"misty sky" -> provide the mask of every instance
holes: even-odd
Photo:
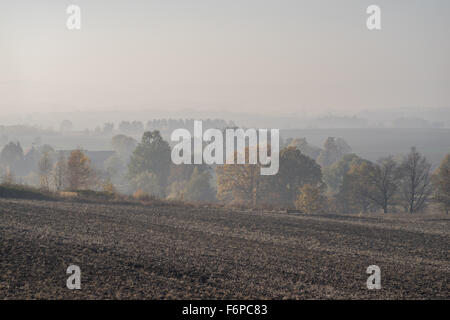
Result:
[[[366,0],[291,0],[189,0],[105,1],[101,0],[39,1],[14,0],[0,2],[0,113],[88,110],[136,109],[149,108],[173,110],[188,108],[253,112],[268,114],[347,112],[403,107],[450,107],[450,0],[398,0],[394,1]],[[82,31],[69,31],[66,27],[66,8],[71,4],[80,5],[82,12]],[[382,8],[382,31],[369,31],[366,27],[366,8],[372,3]]]

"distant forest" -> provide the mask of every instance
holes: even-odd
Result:
[[[309,142],[309,138],[295,136],[298,132],[287,132],[281,141],[280,170],[276,176],[260,176],[259,165],[174,165],[170,159],[171,148],[167,138],[173,130],[180,128],[193,129],[194,120],[161,119],[146,122],[136,121],[122,121],[117,127],[111,123],[106,123],[92,131],[74,131],[72,123],[68,120],[62,121],[59,132],[23,126],[0,127],[0,167],[1,183],[6,186],[25,185],[34,187],[45,192],[74,192],[89,191],[112,195],[129,195],[137,199],[167,199],[197,202],[215,202],[230,205],[255,207],[292,208],[308,213],[325,212],[422,212],[431,205],[438,206],[447,212],[450,204],[448,196],[450,159],[448,146],[442,150],[443,155],[434,166],[422,151],[414,146],[414,137],[405,136],[401,148],[407,152],[383,155],[374,160],[366,158],[353,148],[352,143],[341,136],[324,136],[320,147]],[[236,128],[234,122],[210,119],[203,121],[204,128]],[[430,134],[434,140],[437,133],[449,134],[443,129],[426,129],[430,132],[415,130],[416,134]],[[82,141],[101,144],[103,148],[86,148]],[[77,147],[63,147],[71,138],[78,142]],[[25,149],[17,137],[25,137],[30,145]],[[350,139],[365,137],[352,129]],[[389,144],[387,140],[378,143]],[[321,130],[322,135],[328,132]],[[49,143],[55,140],[58,144]]]

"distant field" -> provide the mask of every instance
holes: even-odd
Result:
[[[375,161],[379,158],[389,155],[405,154],[409,152],[411,147],[414,146],[430,160],[435,166],[439,164],[446,154],[450,153],[450,129],[416,129],[380,128],[368,128],[364,129],[310,129],[282,130],[282,137],[305,137],[309,143],[322,147],[327,137],[331,136],[344,138],[352,148],[353,152],[368,160]]]
[[[331,136],[344,138],[350,145],[354,152],[367,159],[374,161],[381,157],[389,155],[406,154],[412,146],[416,146],[420,152],[424,153],[434,165],[438,165],[445,155],[450,152],[450,129],[423,129],[365,128],[363,129],[303,129],[281,130],[281,134],[283,138],[294,137],[306,137],[309,143],[322,147],[327,137]],[[51,145],[58,150],[69,150],[81,147],[90,151],[107,151],[112,149],[111,142],[111,137],[86,135],[80,132],[63,135],[55,135],[41,136],[43,142]],[[10,136],[10,139],[20,141],[22,145],[25,149],[30,147],[36,136]],[[140,140],[140,136],[134,136],[138,141]]]
[[[212,299],[248,298],[281,299],[327,298],[450,299],[450,266],[449,262],[450,218],[444,216],[402,217],[376,215],[363,217],[331,215],[314,216],[276,213],[240,212],[211,208],[127,206],[60,202],[4,200],[0,201],[0,299],[32,298],[49,298],[80,299],[84,298],[159,299],[207,298]],[[71,263],[80,266],[82,290],[72,292],[66,288],[66,269]],[[370,291],[366,289],[367,266],[377,264],[382,271],[382,290]]]

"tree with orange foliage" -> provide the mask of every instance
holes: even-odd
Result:
[[[266,189],[266,183],[269,179],[268,176],[262,176],[260,173],[260,164],[249,164],[249,147],[246,147],[245,152],[245,164],[227,164],[216,167],[217,179],[217,198],[222,201],[227,202],[231,202],[255,206],[259,204],[265,189]],[[234,153],[234,163],[237,163],[237,152]]]
[[[325,209],[326,205],[326,199],[322,192],[322,188],[308,184],[304,184],[300,189],[300,194],[296,200],[295,205],[296,209],[300,210],[301,212],[310,214],[313,213],[321,213]]]
[[[82,150],[78,149],[72,151],[68,159],[67,164],[67,181],[70,189],[73,190],[87,189],[92,183],[93,172],[90,165],[90,160]]]
[[[447,214],[450,212],[450,154],[448,154],[441,163],[439,167],[436,171],[433,176],[434,196],[434,200],[438,203]]]

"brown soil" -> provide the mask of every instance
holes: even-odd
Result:
[[[450,266],[449,262],[450,218],[445,216],[377,215],[356,216],[338,215],[309,215],[235,211],[209,207],[147,207],[140,205],[116,205],[67,202],[0,199],[0,299],[264,299],[450,299]],[[66,289],[66,269],[73,263],[81,268],[81,290]],[[368,265],[378,265],[381,269],[382,290],[368,290],[366,286]]]

